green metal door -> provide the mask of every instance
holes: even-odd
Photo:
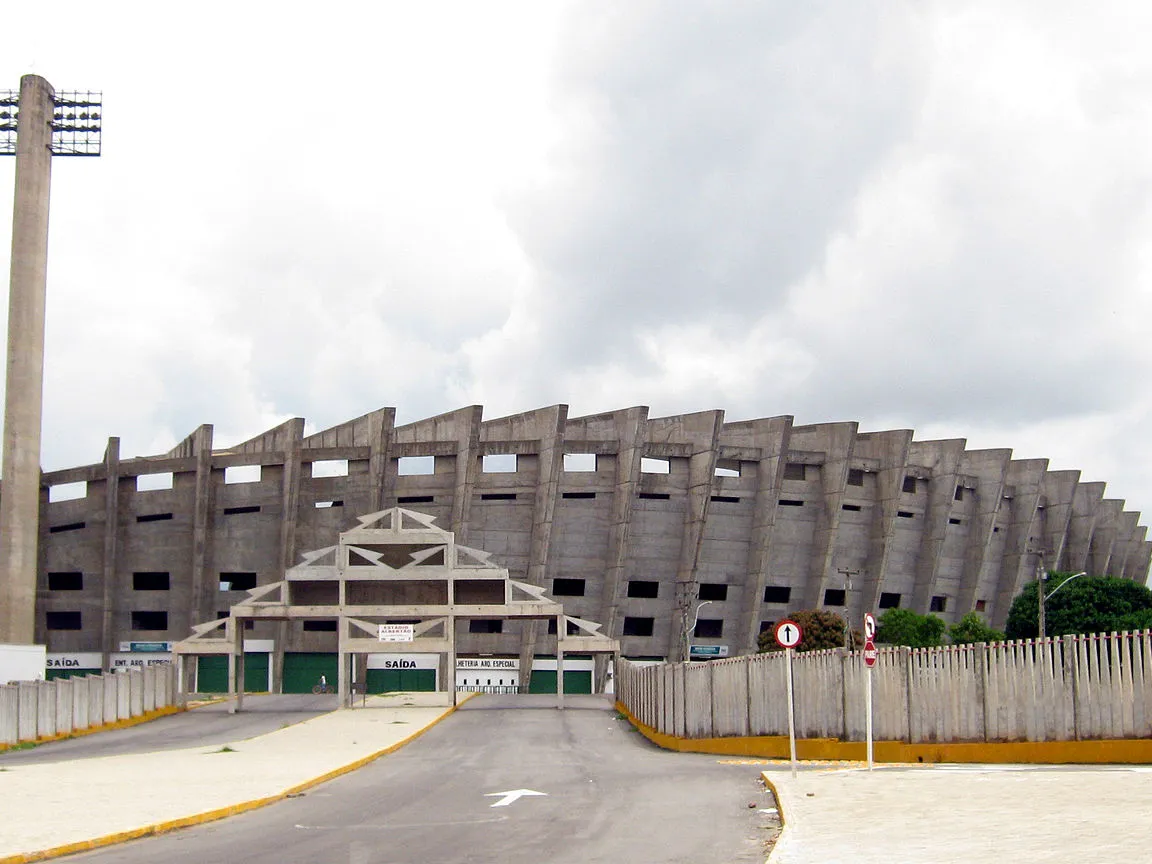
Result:
[[[431,692],[435,690],[436,676],[436,669],[367,669],[367,692],[375,694],[389,692]]]
[[[588,694],[592,693],[591,682],[592,674],[590,670],[565,670],[564,677],[564,694]],[[529,693],[538,694],[555,694],[557,690],[557,670],[533,670],[529,687]]]
[[[66,669],[56,668],[51,669],[47,669],[45,675],[45,680],[49,681],[57,679],[64,679],[89,675],[97,675],[101,674],[101,670],[97,669],[84,669],[70,668]]]
[[[197,675],[196,692],[203,693],[220,693],[228,691],[228,658],[224,655],[203,655],[198,657],[197,664]]]
[[[323,676],[331,687],[336,688],[338,681],[338,655],[334,653],[286,653],[284,657],[283,686],[283,693],[311,693],[314,686],[318,684]]]
[[[245,692],[252,693],[264,693],[269,692],[269,653],[259,652],[261,653],[246,653],[244,659]]]

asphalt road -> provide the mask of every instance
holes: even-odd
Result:
[[[243,712],[236,714],[228,714],[229,702],[210,704],[130,727],[46,743],[35,748],[0,753],[0,766],[42,763],[224,744],[264,734],[330,711],[337,707],[336,695],[245,695]]]
[[[761,788],[757,766],[726,764],[711,756],[665,752],[645,740],[600,697],[568,697],[566,711],[556,710],[554,697],[484,697],[472,700],[415,741],[353,773],[317,787],[303,795],[241,816],[68,858],[78,862],[164,862],[168,864],[232,861],[271,864],[290,862],[348,862],[354,864],[497,862],[501,864],[617,862],[716,864],[763,861],[775,818],[757,809],[773,807],[772,796]],[[502,796],[516,790],[530,790],[540,795]]]

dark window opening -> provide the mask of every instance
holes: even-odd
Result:
[[[998,533],[1000,532],[1000,528],[1001,527],[997,526],[993,528],[993,533]]]
[[[303,621],[303,630],[314,632],[337,632],[338,628],[338,622],[334,620],[307,619]]]
[[[250,590],[257,587],[257,573],[253,572],[220,572],[219,577],[219,591],[231,591]]]
[[[842,510],[850,512],[860,512],[862,509],[861,505],[853,504],[842,504]]]
[[[720,638],[723,634],[723,625],[724,623],[722,619],[699,619],[696,623],[693,633],[694,636],[700,638]]]
[[[164,611],[132,611],[131,616],[131,629],[137,631],[163,631],[168,629],[168,613]]]
[[[339,508],[344,506],[344,502],[341,500],[331,500],[329,501],[318,501],[314,504],[315,509],[320,509]]]
[[[59,533],[80,530],[86,527],[86,522],[81,521],[81,522],[62,524],[63,525],[51,526],[49,529],[49,533]]]
[[[53,591],[76,591],[83,590],[83,576],[82,572],[48,572],[48,590]]]
[[[761,634],[772,631],[776,624],[776,621],[765,621],[760,621],[759,632]]]
[[[138,591],[165,591],[170,590],[170,576],[168,572],[133,572],[133,590]]]
[[[710,501],[718,503],[739,503],[741,499],[737,496],[719,495],[712,495]]]
[[[901,518],[905,518],[909,519],[914,518],[915,513],[908,511],[898,511],[897,515]]]
[[[786,603],[790,602],[790,596],[791,588],[788,586],[766,586],[764,590],[764,595],[763,600],[767,603]]]
[[[916,493],[917,489],[917,478],[906,474],[903,481],[902,491],[906,493]]]
[[[622,634],[625,636],[636,636],[647,637],[652,636],[654,628],[654,618],[650,617],[625,617],[623,623],[623,629]]]
[[[550,618],[548,621],[548,626],[547,631],[548,635],[556,635],[557,631],[557,623],[555,618]],[[579,634],[580,632],[579,628],[571,622],[566,622],[566,633],[570,636]]]
[[[469,633],[479,633],[498,634],[503,632],[503,620],[469,619]]]
[[[627,596],[631,598],[656,598],[658,594],[659,583],[655,581],[639,580],[630,580],[628,584]]]
[[[482,500],[498,500],[502,501],[511,500],[516,500],[516,493],[485,493],[480,496]]]
[[[596,492],[565,492],[561,494],[563,499],[596,499]]]
[[[79,611],[64,611],[60,612],[46,612],[46,629],[50,631],[61,630],[82,630],[82,613]]]
[[[946,596],[940,595],[936,595],[931,598],[930,603],[930,612],[946,612],[947,599]]]
[[[949,524],[954,525],[958,525],[962,524],[962,519],[954,517],[949,517]]]
[[[975,611],[982,612],[986,610],[987,601],[984,599],[977,599],[975,606]]]
[[[901,594],[890,592],[881,592],[879,599],[878,606],[880,609],[899,608],[901,601]]]
[[[699,586],[698,599],[702,601],[726,601],[729,585],[720,583],[701,583]]]
[[[222,510],[224,515],[235,515],[260,512],[261,508],[257,505],[251,506],[244,506],[226,507]]]
[[[398,496],[397,500],[398,504],[434,503],[434,496],[430,495],[411,495],[409,496]]]
[[[788,499],[780,499],[778,502],[780,506],[799,507],[804,506],[804,500]]]
[[[553,596],[585,596],[585,580],[573,578],[554,578],[552,592]]]
[[[847,479],[847,485],[860,487],[864,485],[864,473],[863,469],[849,469]]]
[[[156,513],[152,514],[137,515],[136,520],[139,523],[146,523],[151,522],[173,520],[173,513]]]
[[[954,500],[958,501],[962,501],[964,496],[964,488],[961,486],[957,486],[955,490]]]
[[[842,607],[846,605],[846,589],[825,589],[823,605],[828,606]]]
[[[669,493],[647,493],[643,492],[638,494],[638,499],[649,500],[669,500],[671,496]]]
[[[802,463],[785,463],[783,478],[785,480],[795,480],[802,481],[806,479],[806,465]]]

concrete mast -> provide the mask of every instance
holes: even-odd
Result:
[[[54,93],[52,86],[40,76],[26,75],[21,78],[16,158],[9,301],[6,387],[0,497],[0,643],[28,644],[33,641],[37,567],[47,257]]]

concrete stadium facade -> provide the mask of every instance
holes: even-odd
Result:
[[[570,615],[600,622],[628,657],[680,659],[687,622],[696,626],[690,643],[733,654],[754,650],[759,632],[791,609],[825,607],[853,616],[894,606],[939,614],[950,622],[975,609],[1000,627],[1014,595],[1044,566],[1147,581],[1152,549],[1138,515],[1105,495],[1104,482],[1082,482],[1076,470],[1049,471],[1046,459],[1015,460],[1008,449],[967,450],[964,440],[915,441],[911,430],[860,432],[854,422],[796,425],[790,415],[729,423],[719,409],[661,418],[638,406],[593,416],[569,417],[566,405],[486,421],[479,405],[397,427],[390,407],[308,436],[299,417],[228,449],[214,449],[212,426],[203,425],[168,454],[122,460],[114,437],[100,463],[43,474],[38,585],[34,614],[36,638],[52,652],[111,656],[132,642],[175,642],[188,636],[192,625],[223,614],[251,588],[279,581],[305,550],[328,546],[361,515],[397,506],[431,515],[462,544],[487,551],[515,579],[542,586]],[[530,658],[547,649],[548,636],[530,624],[479,622],[459,639],[461,654]],[[257,622],[251,636],[279,652],[334,652],[337,634],[296,622]]]

